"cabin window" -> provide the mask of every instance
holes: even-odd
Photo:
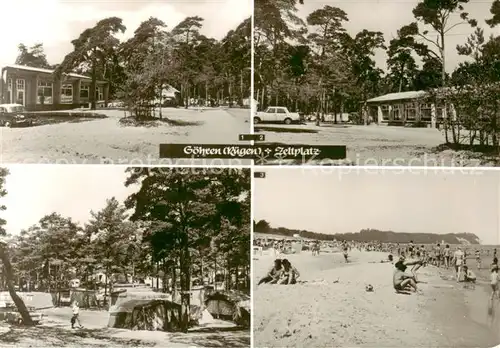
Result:
[[[90,86],[86,85],[82,85],[80,89],[80,98],[84,99],[88,99],[89,97]]]
[[[65,103],[70,104],[73,102],[73,86],[70,84],[63,84],[61,88],[61,103]]]
[[[410,103],[405,105],[405,116],[407,120],[415,120],[416,118],[417,109],[415,104],[414,103]]]
[[[401,120],[402,116],[402,109],[400,105],[398,104],[392,106],[392,119],[395,120]]]
[[[96,101],[100,101],[104,100],[104,98],[103,87],[101,86],[97,86],[96,89]]]
[[[37,104],[52,104],[53,102],[53,86],[52,82],[40,81],[38,81],[37,92]]]
[[[382,116],[384,120],[388,120],[389,119],[390,109],[389,105],[383,105],[381,106],[380,107],[382,112]]]
[[[432,117],[432,104],[428,103],[423,103],[422,105],[421,103],[420,109],[421,119],[424,120],[430,121]]]

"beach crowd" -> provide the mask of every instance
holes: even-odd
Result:
[[[480,249],[479,247],[469,246],[458,245],[453,247],[448,244],[440,243],[433,245],[415,244],[412,240],[407,244],[374,242],[302,240],[298,238],[290,239],[276,239],[260,238],[254,240],[254,246],[262,249],[273,249],[277,258],[274,260],[274,264],[263,279],[259,280],[259,285],[264,283],[275,284],[295,284],[300,276],[299,271],[286,259],[279,258],[280,255],[304,251],[310,251],[314,257],[319,255],[321,251],[330,252],[342,252],[345,262],[349,262],[349,252],[354,249],[361,251],[374,251],[388,253],[388,258],[379,262],[390,262],[394,264],[393,283],[394,288],[397,292],[418,291],[418,270],[429,265],[445,269],[454,269],[455,281],[476,284],[477,276],[467,263],[469,259],[474,258],[477,271],[483,269],[483,257],[491,257],[491,262],[489,266],[489,279],[492,291],[491,298],[500,297],[499,285],[500,281],[497,249]]]

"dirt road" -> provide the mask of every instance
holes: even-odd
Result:
[[[19,163],[96,164],[127,164],[136,165],[159,164],[192,164],[196,165],[211,164],[206,160],[191,160],[159,159],[159,143],[233,144],[238,144],[238,133],[250,133],[249,110],[241,109],[219,109],[207,110],[163,109],[163,116],[172,120],[185,123],[188,125],[172,125],[162,124],[157,127],[147,127],[121,126],[119,121],[125,114],[121,110],[108,110],[98,111],[106,114],[109,118],[77,123],[62,123],[26,128],[0,128],[1,148],[1,162],[6,164]],[[224,161],[218,160],[215,164],[229,164],[229,160]]]
[[[80,317],[84,329],[70,329],[71,308],[65,308],[55,308],[43,311],[45,316],[42,325],[31,328],[14,327],[3,324],[0,328],[0,347],[62,347],[83,348],[106,347],[170,347],[174,348],[217,347],[248,347],[250,343],[250,334],[248,330],[242,330],[222,321],[214,323],[209,327],[199,327],[191,329],[187,334],[179,333],[171,333],[159,331],[144,331],[107,328],[108,313],[104,311],[95,311],[81,310]]]
[[[478,154],[464,151],[455,151],[449,150],[439,151],[435,149],[444,142],[444,135],[437,129],[380,126],[374,125],[368,126],[323,124],[319,127],[313,124],[288,126],[282,125],[266,125],[255,126],[255,133],[264,133],[266,137],[265,143],[317,145],[345,145],[347,149],[347,161],[316,160],[306,163],[319,165],[344,164],[362,166],[445,166],[461,167],[468,166],[494,166],[494,161]],[[272,161],[267,164],[306,164],[299,161]]]

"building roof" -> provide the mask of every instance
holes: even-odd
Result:
[[[401,100],[416,99],[424,97],[428,95],[429,94],[425,91],[406,91],[408,92],[391,93],[370,99],[365,102],[370,103],[374,103],[387,102]]]
[[[6,68],[17,69],[22,70],[36,72],[51,74],[53,74],[55,70],[39,68],[19,65],[7,65],[3,67]],[[77,78],[87,79],[91,80],[91,77],[83,75],[72,73],[70,73],[65,75]]]

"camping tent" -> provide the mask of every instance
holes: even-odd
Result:
[[[174,332],[180,330],[180,326],[181,306],[173,302],[165,300],[152,300],[148,299],[144,300],[134,299],[125,302],[110,308],[108,327],[117,328],[124,328],[134,330],[145,330],[154,331],[158,330]]]
[[[216,318],[234,321],[238,325],[246,327],[250,325],[250,297],[243,293],[235,291],[225,292],[215,292],[207,296],[205,301],[206,307],[209,313]]]

